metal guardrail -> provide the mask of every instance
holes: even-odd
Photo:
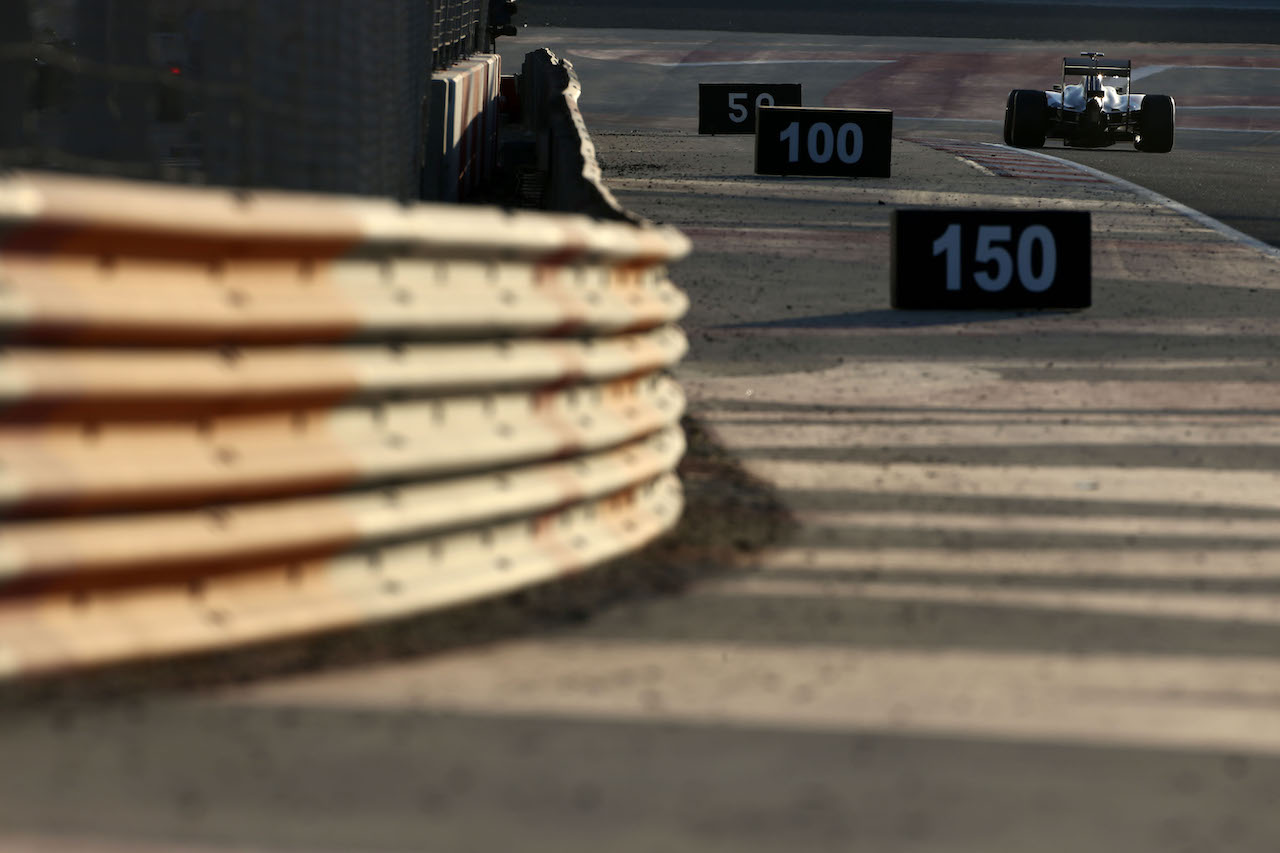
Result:
[[[680,389],[664,372],[686,349],[676,322],[688,301],[666,278],[665,265],[688,251],[688,241],[671,229],[563,215],[395,203],[287,193],[237,193],[21,172],[0,179],[0,559],[0,675],[13,676],[278,638],[438,607],[539,582],[633,549],[674,523],[682,500],[672,472],[682,450]]]
[[[488,32],[488,23],[490,0],[431,0],[433,18],[431,39],[432,67],[438,70],[478,52],[488,50],[491,44]]]
[[[599,499],[586,501],[524,519],[386,545],[272,564],[250,572],[226,573],[142,587],[104,586],[100,589],[63,590],[29,597],[25,604],[7,601],[0,605],[0,678],[38,674],[130,659],[209,650],[382,620],[486,597],[547,580],[638,548],[674,524],[681,508],[681,492],[675,474],[666,474]]]

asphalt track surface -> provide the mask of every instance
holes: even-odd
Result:
[[[787,5],[693,0],[689,3],[621,4],[542,3],[527,11],[524,38],[536,40],[538,21],[582,20],[580,26],[739,30],[766,33],[812,33],[891,37],[868,57],[893,59],[892,49],[909,52],[912,38],[962,39],[950,58],[935,59],[929,68],[902,62],[834,82],[843,68],[803,69],[807,104],[894,109],[897,117],[933,116],[947,123],[947,134],[967,139],[998,141],[1004,98],[1012,88],[1047,88],[1060,80],[1061,56],[1095,48],[1134,60],[1134,67],[1177,66],[1139,80],[1133,90],[1171,94],[1179,105],[1179,135],[1175,152],[1163,157],[1142,156],[1125,145],[1096,150],[1065,149],[1054,139],[1048,150],[1157,191],[1270,244],[1280,246],[1280,67],[1280,54],[1266,45],[1280,42],[1280,4],[1266,0],[1243,10],[1240,3],[1117,3],[1101,8],[1078,3],[830,3],[817,0]],[[1019,58],[984,54],[996,39],[1031,40]],[[1199,64],[1241,67],[1196,69],[1186,50],[1170,52],[1163,43],[1213,46]],[[753,37],[756,50],[794,40],[795,36]],[[794,79],[801,69],[774,67],[768,73]],[[763,80],[760,67],[742,66],[751,80]],[[591,72],[608,75],[610,69],[591,65]],[[899,84],[905,77],[913,81],[909,89]]]
[[[963,0],[728,0],[533,0],[522,4],[520,19],[530,26],[656,28],[842,35],[1053,40],[1097,40],[1152,42],[1274,43],[1280,39],[1280,5],[1272,0],[1237,0],[1217,3],[1192,0],[1132,0],[1108,3],[1072,1],[970,2]]]
[[[894,179],[760,179],[751,175],[749,139],[691,133],[694,85],[709,67],[665,64],[701,51],[708,62],[760,58],[762,50],[912,59],[893,95],[939,106],[925,96],[961,56],[1007,62],[998,79],[966,81],[996,91],[1009,71],[1037,69],[1058,43],[548,30],[511,48],[549,44],[573,59],[607,180],[627,206],[685,229],[698,247],[674,272],[694,300],[687,322],[693,349],[679,379],[689,389],[691,452],[684,473],[690,505],[683,525],[666,544],[573,584],[364,632],[234,656],[105,673],[102,677],[0,695],[0,850],[20,853],[224,853],[230,851],[875,851],[875,853],[1275,852],[1280,847],[1280,264],[1166,207],[1084,173],[996,177],[957,154],[966,140],[993,138],[989,98],[952,98],[936,112],[899,120]],[[1085,312],[895,313],[886,309],[887,210],[912,203],[1087,208],[1095,212],[1095,307]],[[787,66],[817,99],[845,98],[883,66]],[[1227,65],[1258,46],[1132,45],[1134,55]],[[1076,152],[1082,161],[1117,174],[1127,152]],[[1229,139],[1266,140],[1266,110]],[[775,67],[712,67],[734,74],[776,74]],[[1205,147],[1228,134],[1202,127]]]

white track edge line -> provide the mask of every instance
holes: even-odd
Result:
[[[1002,120],[996,119],[910,116],[901,116],[895,115],[895,121],[903,121],[945,123],[958,123],[997,125],[1002,124]],[[1180,127],[1178,133],[1223,133],[1246,134],[1280,134],[1280,128],[1252,128]],[[1191,109],[1180,105],[1179,110]],[[908,131],[914,134],[916,131]]]
[[[1092,167],[1032,149],[1020,149],[997,143],[979,143],[990,148],[1016,151],[1059,163],[1067,164],[1134,193],[1150,202],[1164,206],[1230,239],[1258,250],[1274,260],[1280,261],[1280,249],[1236,229],[1204,213],[1140,185]]]

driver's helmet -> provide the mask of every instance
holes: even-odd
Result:
[[[1087,97],[1103,96],[1104,92],[1103,76],[1100,74],[1093,74],[1091,75],[1086,75],[1084,79],[1084,88]]]

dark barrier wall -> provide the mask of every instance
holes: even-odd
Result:
[[[21,122],[27,111],[26,100],[32,88],[34,74],[30,63],[26,58],[27,47],[31,41],[30,22],[25,6],[18,3],[0,3],[0,150],[15,149],[23,144],[25,136]]]
[[[490,8],[502,20],[505,0],[32,0],[2,0],[0,10],[0,164],[171,181],[416,198],[420,189],[430,73],[492,46]]]

